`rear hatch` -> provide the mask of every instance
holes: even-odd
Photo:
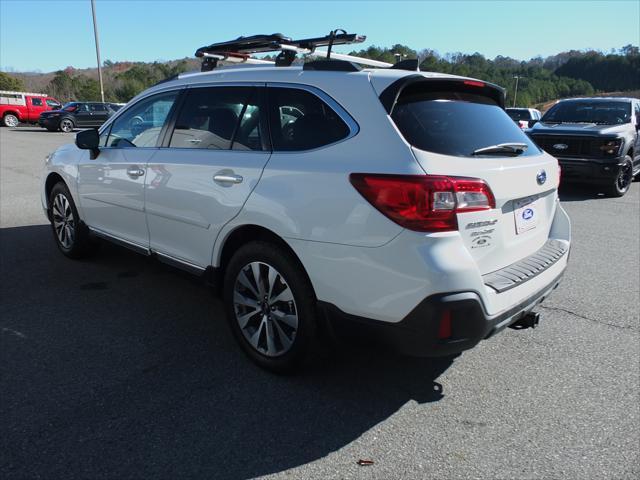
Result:
[[[458,213],[458,229],[469,252],[476,262],[482,275],[495,271],[533,254],[542,247],[548,238],[556,203],[559,172],[556,159],[540,150],[520,129],[504,111],[502,89],[483,82],[461,79],[424,78],[410,82],[397,93],[389,111],[392,120],[412,148],[415,158],[428,175],[479,178],[488,184],[495,198],[495,209]],[[381,100],[385,103],[384,91]]]

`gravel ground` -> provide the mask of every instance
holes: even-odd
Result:
[[[536,330],[506,331],[453,360],[410,359],[361,349],[330,354],[304,375],[287,378],[261,372],[242,356],[226,327],[221,304],[199,280],[119,248],[105,245],[95,258],[81,262],[66,259],[57,251],[39,204],[39,177],[44,156],[60,144],[73,141],[73,134],[51,133],[35,128],[0,129],[0,478],[35,478],[297,478],[525,478],[639,478],[640,427],[639,260],[640,182],[623,199],[608,199],[584,188],[562,191],[564,205],[573,220],[574,241],[570,267],[561,286],[541,309],[542,321]],[[358,459],[373,459],[373,466],[358,466]]]

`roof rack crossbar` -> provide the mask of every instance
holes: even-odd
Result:
[[[333,46],[365,42],[366,36],[348,33],[342,29],[335,29],[325,36],[294,40],[279,33],[241,37],[234,40],[212,44],[198,49],[195,53],[196,57],[202,58],[202,71],[207,71],[215,69],[219,62],[255,64],[271,64],[277,66],[291,66],[298,54],[318,58],[348,62],[352,64],[381,68],[391,68],[411,70],[418,70],[417,60],[401,60],[395,64],[351,55],[335,53],[332,50]],[[257,53],[266,53],[268,52],[279,52],[274,62],[269,60],[256,59],[250,55]],[[346,68],[339,67],[336,62],[331,65],[345,71],[352,71],[352,67]],[[318,47],[327,47],[327,50],[318,50]],[[332,69],[327,65],[323,70]]]

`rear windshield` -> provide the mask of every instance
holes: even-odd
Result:
[[[506,112],[509,116],[509,117],[515,121],[526,121],[531,120],[531,116],[529,111],[527,110],[521,110],[507,109]]]
[[[607,124],[614,125],[628,123],[631,121],[631,103],[618,101],[570,101],[556,104],[543,116],[542,122],[549,123],[584,123]]]
[[[406,140],[414,147],[423,150],[446,155],[472,157],[474,151],[483,148],[506,143],[526,144],[527,148],[520,156],[539,155],[541,152],[529,138],[495,101],[482,95],[463,92],[439,91],[402,94],[392,112],[392,118]]]

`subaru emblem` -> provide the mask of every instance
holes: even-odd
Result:
[[[565,150],[569,147],[568,146],[567,144],[560,143],[558,144],[554,144],[553,147],[556,150]]]
[[[530,208],[528,208],[524,210],[522,214],[522,218],[525,220],[530,220],[534,215],[534,211]]]
[[[545,170],[541,170],[537,175],[536,178],[537,182],[539,185],[543,185],[546,181],[547,177]]]

